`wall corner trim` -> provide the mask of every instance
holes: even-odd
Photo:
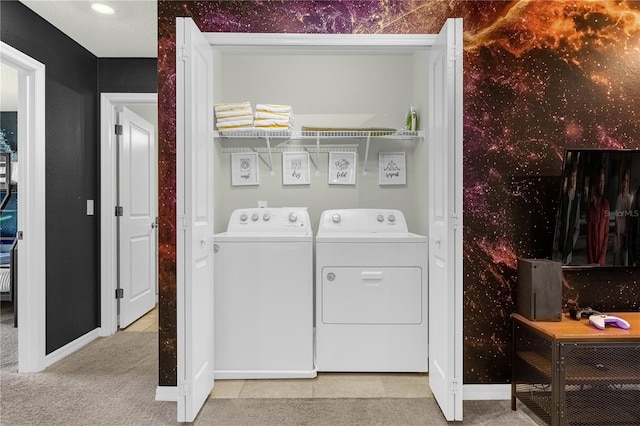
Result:
[[[463,385],[463,400],[507,400],[511,399],[511,384],[484,384],[480,385],[472,384]]]
[[[177,386],[157,386],[156,391],[155,401],[168,401],[177,402],[178,398],[178,393]]]

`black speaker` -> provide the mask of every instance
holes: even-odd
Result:
[[[562,266],[560,262],[543,259],[518,259],[517,284],[517,312],[529,319],[535,321],[560,321],[562,316]]]

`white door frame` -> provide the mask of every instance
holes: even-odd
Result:
[[[117,123],[117,107],[134,104],[157,104],[157,93],[100,93],[100,129],[101,134],[100,151],[100,207],[101,223],[100,228],[101,250],[101,319],[100,336],[108,336],[114,334],[118,327],[118,318],[117,313],[118,305],[115,295],[118,280],[117,273],[118,254],[117,237],[117,221],[114,210],[117,203],[117,153],[114,127]]]
[[[19,287],[18,306],[19,319],[18,336],[18,372],[35,372],[44,370],[46,366],[46,251],[45,122],[45,65],[0,41],[0,61],[18,70],[18,147],[20,162],[18,173],[19,191],[21,207],[18,211],[18,230],[23,232],[23,238],[18,244],[19,249],[18,264]]]

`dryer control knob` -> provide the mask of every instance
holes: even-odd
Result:
[[[263,220],[265,221],[269,221],[270,219],[270,215],[269,213],[265,213],[263,216]]]
[[[289,221],[292,222],[296,222],[297,220],[298,219],[296,214],[294,213],[290,213],[289,216]]]
[[[255,212],[252,216],[252,221],[257,221],[259,219],[259,215],[256,213]]]
[[[341,217],[339,213],[338,215],[337,213],[332,215],[332,221],[335,223],[339,223],[341,221]]]
[[[388,216],[389,223],[390,222],[395,222],[396,219],[394,215],[392,214]]]
[[[240,219],[241,222],[245,222],[248,218],[247,214],[243,214],[245,213],[241,214]]]
[[[383,222],[384,220],[384,216],[382,215],[377,215],[377,221],[379,222]]]

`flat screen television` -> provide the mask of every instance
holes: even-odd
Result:
[[[608,266],[640,266],[640,150],[582,149],[567,149],[565,152],[558,209],[556,216],[552,258],[567,267]]]

